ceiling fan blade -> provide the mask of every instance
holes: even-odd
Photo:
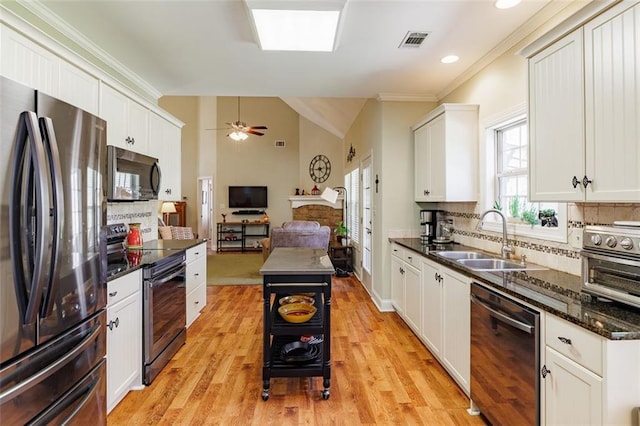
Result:
[[[266,130],[269,129],[265,126],[251,126],[248,128],[253,129],[258,129],[258,130],[262,129]]]
[[[259,136],[261,136],[265,134],[260,132],[259,132],[249,129],[245,131],[247,132],[245,133],[253,134]]]

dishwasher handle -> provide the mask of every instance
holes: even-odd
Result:
[[[481,298],[472,293],[470,295],[472,304],[473,302],[483,307],[488,310],[494,315],[506,323],[516,328],[529,334],[534,334],[535,327],[530,325],[514,319],[496,310],[490,306]]]

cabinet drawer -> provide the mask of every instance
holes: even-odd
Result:
[[[400,245],[393,243],[391,245],[391,254],[401,259],[403,259],[404,250]]]
[[[186,289],[187,293],[194,289],[199,285],[206,282],[206,258],[202,257],[187,265],[187,287]]]
[[[403,252],[403,259],[406,263],[411,265],[419,269],[420,269],[421,265],[420,261],[422,256],[415,252],[411,250],[404,249]]]
[[[189,263],[199,258],[206,257],[206,243],[202,243],[202,244],[196,246],[188,249],[186,251],[186,263]]]
[[[554,349],[579,364],[601,376],[603,375],[603,342],[600,337],[577,326],[554,316],[548,315],[546,318],[546,345]]]
[[[202,283],[192,291],[187,293],[186,304],[186,311],[187,327],[190,326],[197,317],[206,304],[206,283]]]
[[[138,291],[141,291],[141,270],[137,270],[107,283],[107,306],[110,306],[122,300],[128,296]]]

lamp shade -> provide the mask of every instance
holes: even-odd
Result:
[[[339,194],[339,192],[331,188],[327,187],[328,188],[325,188],[321,195],[321,198],[330,203],[335,204],[338,198]]]
[[[177,211],[173,202],[164,202],[162,205],[161,209],[161,213],[176,213]]]

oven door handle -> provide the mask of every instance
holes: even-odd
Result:
[[[161,279],[150,279],[149,282],[149,286],[152,287],[164,284],[172,280],[176,277],[186,272],[186,266],[183,264],[177,268],[170,272],[168,276],[164,277]]]
[[[535,327],[522,322],[516,320],[506,315],[501,313],[494,309],[477,296],[471,292],[471,302],[479,305],[487,309],[494,315],[506,323],[516,328],[529,334],[533,334]]]

